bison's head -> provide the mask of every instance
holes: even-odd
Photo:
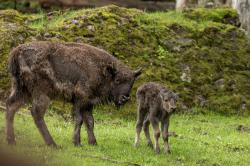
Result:
[[[178,95],[171,91],[169,91],[164,89],[160,91],[160,96],[163,109],[169,113],[172,113],[176,108],[176,104],[178,96]]]
[[[133,72],[127,72],[125,73],[121,72],[117,72],[114,74],[113,81],[113,86],[111,92],[111,98],[117,107],[118,107],[125,104],[129,99],[130,97],[130,92],[135,80],[141,73],[141,69],[139,69]]]

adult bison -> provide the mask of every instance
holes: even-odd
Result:
[[[11,52],[9,63],[9,67],[12,77],[12,90],[6,104],[7,108],[6,115],[6,128],[7,140],[9,144],[15,144],[15,140],[13,124],[15,112],[28,101],[32,101],[32,107],[31,111],[34,121],[45,141],[47,145],[57,146],[54,141],[48,130],[44,120],[44,115],[49,105],[51,99],[59,97],[72,103],[76,122],[73,139],[73,143],[77,146],[80,145],[80,131],[83,121],[86,125],[88,136],[88,143],[95,145],[96,141],[93,130],[94,126],[94,121],[92,111],[94,105],[107,101],[112,101],[118,106],[125,104],[128,100],[131,89],[136,78],[141,74],[140,69],[134,72],[108,53],[100,49],[86,44],[68,43],[38,42],[20,45]]]

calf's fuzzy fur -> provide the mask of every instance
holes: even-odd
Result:
[[[169,124],[170,117],[176,107],[177,95],[173,92],[162,85],[154,82],[149,82],[139,87],[137,91],[138,113],[137,121],[136,126],[136,131],[135,146],[139,146],[140,137],[140,133],[143,128],[149,147],[153,147],[149,132],[149,128],[150,122],[154,130],[155,146],[154,146],[156,153],[160,153],[159,141],[160,133],[159,122],[161,122],[161,129],[162,135],[164,142],[164,152],[169,153],[170,151],[168,141],[169,136],[175,134],[168,132]]]

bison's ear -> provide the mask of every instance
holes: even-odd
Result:
[[[135,71],[134,72],[134,77],[136,78],[140,75],[141,75],[142,72],[142,68],[140,68]]]
[[[108,66],[107,69],[108,73],[111,74],[112,78],[113,79],[114,79],[117,73],[117,70],[112,66]]]

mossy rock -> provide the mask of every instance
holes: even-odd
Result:
[[[184,10],[184,15],[188,18],[198,21],[211,20],[209,21],[224,23],[226,24],[239,25],[239,18],[236,10],[235,10],[231,8],[213,8],[209,9],[205,8],[198,8],[196,9],[189,9],[185,11]]]

